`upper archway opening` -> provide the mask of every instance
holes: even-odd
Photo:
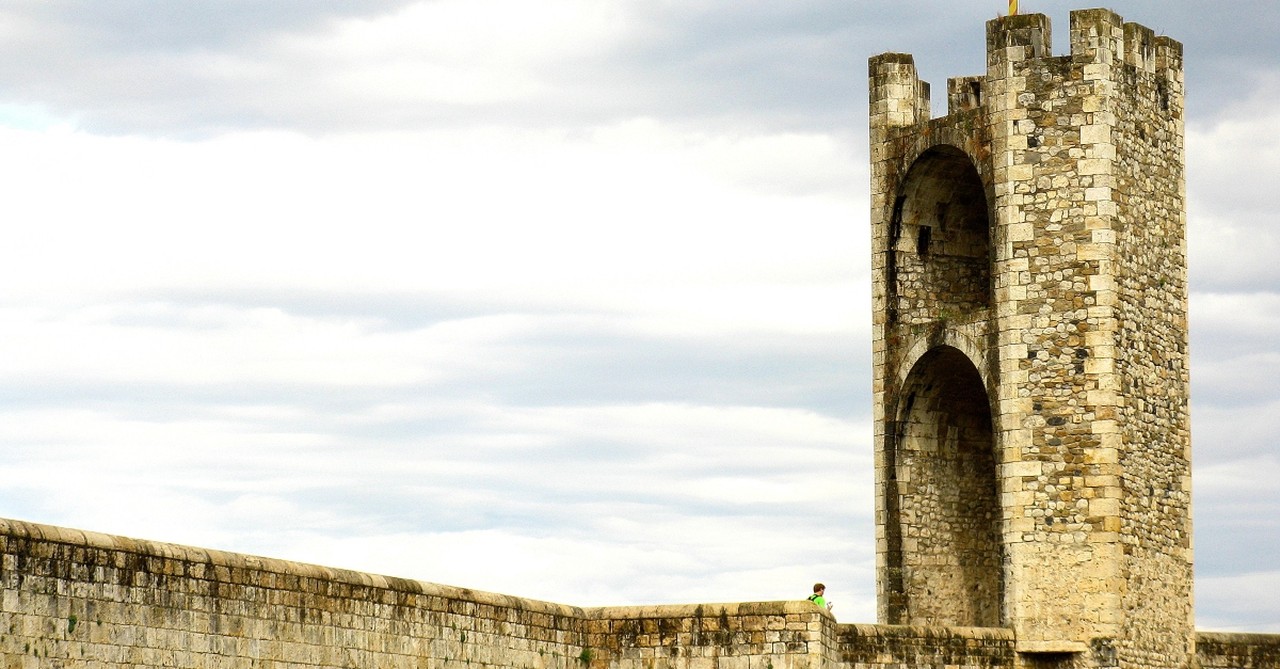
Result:
[[[991,296],[990,210],[982,180],[972,161],[962,150],[942,144],[925,152],[912,164],[898,194],[891,224],[891,246],[896,316],[900,323],[921,323],[957,319],[989,307]]]

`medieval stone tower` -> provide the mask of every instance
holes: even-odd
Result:
[[[1183,148],[1183,80],[1181,44],[1103,9],[1072,12],[1069,55],[1051,55],[1050,22],[1045,15],[1015,15],[987,23],[987,73],[947,81],[948,114],[931,119],[928,85],[918,79],[911,55],[888,53],[870,59],[870,113],[879,616],[882,623],[1013,628],[1018,654],[1029,661],[1079,659],[1079,666],[1180,667],[1194,657]]]

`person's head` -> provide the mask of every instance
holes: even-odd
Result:
[[[825,590],[825,585],[821,583],[815,583],[813,587],[813,592],[816,594],[822,594]]]

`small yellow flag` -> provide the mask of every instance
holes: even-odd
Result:
[[[1018,10],[1018,0],[1009,0],[1009,15],[1012,16],[1017,14]]]

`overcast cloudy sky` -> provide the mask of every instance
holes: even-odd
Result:
[[[875,621],[871,465],[866,58],[882,51],[909,51],[937,92],[949,77],[983,72],[984,22],[1006,11],[1005,1],[757,0],[9,0],[0,7],[0,492],[0,516],[351,568],[580,605],[802,598],[812,581],[825,580],[842,622]],[[1280,176],[1280,15],[1273,1],[1115,0],[1113,10],[1186,44],[1198,615],[1200,628],[1280,632],[1280,459],[1274,446],[1280,404],[1280,230],[1273,224]],[[1022,0],[1022,10],[1052,16],[1057,54],[1065,53],[1069,2]]]

